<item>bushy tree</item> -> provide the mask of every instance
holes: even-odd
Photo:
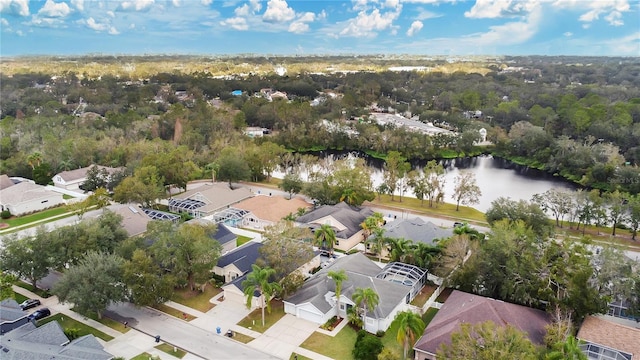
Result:
[[[101,319],[103,311],[111,304],[125,300],[127,291],[123,279],[122,267],[124,263],[123,259],[116,255],[97,252],[90,252],[78,264],[69,268],[55,285],[52,291],[63,302],[73,303],[75,308],[81,313],[95,312]]]
[[[481,190],[477,185],[474,173],[468,172],[461,172],[454,180],[454,191],[452,197],[456,202],[456,211],[459,211],[459,206],[462,202],[463,205],[470,205],[478,203],[481,195]]]
[[[517,201],[504,197],[500,197],[491,203],[490,207],[485,214],[488,223],[492,225],[499,221],[507,219],[510,222],[515,222],[519,220],[524,222],[525,226],[530,227],[537,235],[542,236],[549,235],[552,229],[549,220],[544,212],[538,204],[522,200]]]
[[[37,281],[46,276],[49,272],[49,268],[51,265],[51,258],[47,256],[50,246],[48,237],[45,228],[41,226],[37,230],[35,236],[31,236],[20,238],[14,235],[6,237],[3,242],[3,247],[0,251],[0,269],[5,272],[10,272],[29,280],[32,286],[36,288]]]
[[[356,341],[354,347],[352,351],[353,358],[356,360],[377,360],[379,355],[382,351],[384,347],[381,340],[377,337],[364,331],[365,330],[360,330],[357,335]]]
[[[124,263],[123,268],[123,280],[129,290],[129,295],[130,301],[139,306],[152,306],[163,303],[170,299],[176,284],[175,280],[171,274],[165,272],[155,263],[154,259],[141,249],[137,249],[133,253],[132,259]]]

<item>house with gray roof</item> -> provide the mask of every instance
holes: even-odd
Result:
[[[245,302],[243,289],[241,285],[242,281],[246,278],[246,274],[252,270],[252,266],[260,256],[259,250],[264,244],[254,241],[249,241],[236,249],[220,257],[217,264],[213,270],[216,275],[223,276],[226,284],[222,287],[224,294],[225,301],[233,301],[241,303]]]
[[[453,235],[453,229],[444,229],[428,221],[423,220],[422,218],[416,217],[417,218],[399,220],[388,222],[384,226],[384,237],[399,239],[401,238],[413,241],[415,243],[423,243],[431,246],[435,246],[438,244],[433,240],[449,238]],[[366,248],[367,252],[374,252],[373,249],[372,243],[367,243]],[[384,257],[388,257],[388,251],[384,251],[382,255]],[[374,238],[373,234],[369,239],[370,240]]]
[[[28,312],[22,310],[19,304],[13,299],[5,299],[0,302],[0,335],[6,333],[23,325],[29,322],[28,317]]]
[[[226,225],[222,224],[217,224],[217,230],[215,234],[213,234],[213,238],[221,244],[222,248],[222,254],[225,254],[235,249],[236,249],[237,238],[238,238],[236,234],[231,231]]]
[[[240,187],[232,190],[227,183],[218,183],[206,183],[202,184],[198,187],[176,195],[168,201],[169,211],[176,213],[186,213],[195,218],[201,218],[212,215],[217,212],[226,209],[243,200],[252,197],[253,193],[247,187]]]
[[[521,331],[535,344],[539,345],[543,344],[546,331],[545,327],[552,322],[550,315],[543,311],[520,305],[505,302],[481,296],[454,290],[424,331],[421,337],[414,346],[415,360],[429,360],[436,359],[437,350],[444,344],[451,344],[451,335],[460,330],[460,324],[467,323],[472,325],[490,321],[499,326],[512,326]]]
[[[365,207],[359,208],[348,205],[344,201],[334,205],[324,205],[296,219],[297,226],[304,226],[308,227],[313,231],[323,225],[330,225],[334,230],[336,237],[335,248],[346,252],[355,246],[363,240],[363,231],[360,225],[365,219],[375,213],[370,209]]]
[[[408,309],[410,303],[424,285],[427,275],[427,271],[411,265],[399,263],[393,263],[382,269],[360,252],[351,255],[340,257],[329,266],[319,271],[309,279],[305,283],[295,294],[284,300],[284,306],[285,312],[312,322],[319,324],[325,323],[334,316],[347,317],[348,310],[352,307],[357,306],[352,297],[357,288],[371,288],[378,294],[379,303],[372,311],[368,311],[364,326],[367,331],[373,333],[380,331],[386,331],[398,312]],[[335,295],[335,282],[327,275],[331,271],[344,270],[348,278],[342,284],[342,289],[340,299],[340,308],[337,307],[337,299]]]
[[[68,190],[77,191],[81,191],[80,187],[87,179],[87,173],[93,166],[97,166],[98,169],[105,172],[109,178],[114,174],[119,171],[123,171],[123,168],[114,168],[105,166],[97,165],[92,165],[90,166],[62,172],[54,175],[53,179],[54,186]],[[104,179],[108,182],[110,179]]]
[[[4,360],[49,360],[53,359],[62,360],[109,360],[114,358],[113,355],[105,351],[103,347],[93,335],[87,335],[76,339],[72,341],[68,339],[58,322],[52,321],[37,327],[32,323],[28,323],[12,331],[0,336],[0,357]]]
[[[13,215],[17,216],[25,214],[37,212],[45,209],[55,207],[65,203],[62,194],[51,190],[44,186],[24,181],[4,189],[0,190],[0,211],[8,210]]]

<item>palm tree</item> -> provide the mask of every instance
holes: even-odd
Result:
[[[388,242],[390,250],[390,261],[398,261],[407,262],[413,258],[413,254],[412,250],[413,242],[410,240],[402,238],[389,238]]]
[[[32,167],[32,171],[36,167],[41,165],[43,158],[42,154],[38,152],[33,153],[27,157],[27,160],[28,164]]]
[[[341,195],[340,199],[338,200],[343,201],[349,205],[354,205],[358,203],[359,202],[358,195],[354,190],[350,189],[345,189]]]
[[[353,300],[358,306],[362,305],[363,311],[363,329],[367,328],[366,327],[367,310],[373,311],[379,303],[379,297],[377,293],[371,288],[356,288],[352,296]]]
[[[383,215],[378,212],[374,212],[371,216],[367,217],[360,225],[363,230],[363,236],[365,243],[371,234],[376,233],[376,230],[380,228],[384,223]]]
[[[547,360],[587,360],[587,356],[581,351],[580,346],[580,341],[573,336],[568,336],[564,342],[559,342],[554,345],[554,350],[547,354],[545,358]]]
[[[336,240],[335,232],[329,224],[324,224],[319,227],[321,228],[316,229],[314,233],[315,235],[315,244],[319,247],[328,250],[330,254],[333,254],[333,250]]]
[[[248,274],[246,279],[242,283],[243,291],[246,298],[246,304],[247,308],[251,308],[252,300],[256,291],[259,292],[261,300],[262,318],[262,326],[265,327],[265,302],[267,310],[270,314],[271,311],[270,304],[271,297],[277,292],[281,290],[280,284],[276,282],[270,282],[271,277],[272,278],[276,271],[268,266],[263,268],[262,268],[254,264],[252,266],[252,272]],[[264,301],[266,297],[269,301]]]
[[[337,301],[337,318],[339,319],[341,318],[340,313],[340,301],[342,285],[342,282],[348,279],[348,278],[344,270],[337,271],[329,271],[327,274],[328,277],[332,279],[335,283],[336,288],[335,289],[335,294]]]
[[[390,239],[384,236],[385,229],[383,228],[379,228],[374,231],[373,236],[374,234],[373,241],[375,248],[375,250],[378,256],[379,262],[381,262],[382,252],[383,254],[384,247],[388,242],[389,240]]]
[[[409,311],[404,311],[396,314],[394,321],[398,322],[399,326],[396,339],[403,347],[403,359],[406,359],[409,347],[413,345],[418,337],[422,335],[425,325],[420,316],[413,312]]]
[[[415,255],[415,265],[425,269],[429,269],[435,256],[441,252],[441,248],[424,243],[420,242],[415,245],[413,252]]]

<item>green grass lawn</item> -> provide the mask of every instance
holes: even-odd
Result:
[[[155,346],[155,348],[160,350],[175,357],[182,359],[187,353],[183,350],[179,348],[176,348],[174,352],[174,347],[170,345],[165,343],[157,346]]]
[[[353,360],[352,351],[357,337],[357,333],[351,326],[346,326],[334,337],[316,332],[315,332],[301,344],[301,347],[307,349],[334,359],[347,360]]]
[[[302,355],[296,353],[292,353],[289,359],[290,360],[313,360],[310,358],[308,358]]]
[[[42,289],[36,288],[35,288],[30,284],[26,283],[22,281],[18,281],[13,285],[15,285],[30,291],[34,293],[43,298],[47,298],[51,296],[51,294],[47,291]]]
[[[144,352],[130,359],[131,360],[149,360],[152,356],[151,354]]]
[[[180,319],[182,319],[186,321],[190,321],[195,319],[197,318],[189,314],[184,313],[181,311],[172,307],[163,304],[159,304],[152,307],[162,312]]]
[[[189,288],[177,289],[174,293],[172,300],[176,302],[202,312],[206,312],[216,306],[210,302],[210,299],[216,296],[222,292],[221,289],[209,283],[205,287],[204,292],[197,290],[192,292]]]
[[[436,206],[430,208],[426,200],[423,205],[419,199],[408,197],[403,197],[401,202],[399,196],[394,196],[394,201],[391,201],[391,195],[383,195],[379,198],[377,197],[370,203],[375,206],[385,206],[396,207],[410,210],[423,215],[446,218],[452,220],[459,220],[468,221],[482,225],[486,225],[485,213],[470,207],[460,206],[459,211],[455,211],[456,205],[449,203],[440,203]]]
[[[246,344],[254,340],[254,338],[250,336],[241,333],[235,332],[233,334],[233,339],[235,340],[243,343]]]
[[[423,314],[422,319],[425,324],[425,328],[430,323],[435,316],[439,310],[439,309],[431,307]]]
[[[237,238],[237,244],[236,246],[238,247],[246,243],[252,239],[252,238],[246,236],[238,235]]]
[[[0,221],[8,224],[13,227],[27,224],[37,221],[49,218],[55,216],[64,214],[68,212],[68,209],[65,207],[58,207],[28,215],[7,219]]]
[[[57,321],[63,329],[78,329],[78,335],[81,336],[92,334],[97,337],[107,342],[113,339],[113,337],[102,332],[90,326],[80,322],[73,319],[68,316],[59,313],[54,315],[38,321],[39,325],[53,321]]]
[[[381,339],[383,345],[401,358],[403,351],[402,345],[397,342],[397,335],[399,327],[399,323],[393,321]]]
[[[262,333],[279,320],[284,316],[284,305],[282,301],[276,300],[271,300],[271,314],[265,309],[265,327],[262,326],[262,317],[260,308],[253,310],[248,316],[241,320],[238,324],[239,325],[252,330]]]
[[[21,294],[14,291],[13,299],[19,304],[28,299],[30,299],[29,298]]]

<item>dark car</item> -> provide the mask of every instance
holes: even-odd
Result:
[[[38,320],[46,317],[52,314],[48,308],[41,308],[30,314],[28,317],[29,320]]]
[[[25,310],[41,305],[41,304],[40,300],[36,299],[27,299],[20,304],[21,309],[24,310]]]
[[[460,222],[454,222],[454,228],[460,227],[464,226],[464,224]]]

